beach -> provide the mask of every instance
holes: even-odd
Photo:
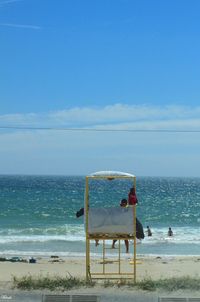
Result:
[[[79,258],[62,258],[56,259],[40,258],[36,259],[36,263],[16,262],[13,263],[9,261],[0,262],[0,269],[1,273],[0,278],[0,282],[12,282],[13,276],[20,277],[27,275],[36,276],[42,275],[55,276],[55,275],[63,277],[71,275],[71,276],[85,278],[85,258]],[[181,276],[200,277],[200,257],[188,256],[186,257],[143,257],[137,258],[137,280],[141,280],[145,278],[150,278],[154,280],[162,278],[181,277]],[[102,262],[99,258],[92,262],[92,269],[97,270],[102,270]],[[122,260],[124,269],[129,270],[132,266],[129,259]],[[109,263],[108,268],[115,269],[117,266],[115,262],[113,263]]]
[[[58,258],[53,259],[41,258],[37,259],[36,263],[32,263],[18,262],[14,263],[10,262],[0,262],[0,297],[8,296],[15,301],[25,301],[36,302],[43,301],[41,296],[48,295],[92,295],[99,296],[101,302],[120,302],[125,299],[128,302],[134,301],[147,302],[157,302],[160,297],[188,297],[199,298],[199,291],[190,289],[184,290],[182,289],[170,291],[164,288],[155,290],[155,291],[139,289],[124,285],[122,286],[118,286],[118,280],[111,281],[115,285],[105,286],[101,279],[97,281],[94,287],[84,287],[86,286],[77,287],[68,290],[56,289],[52,291],[50,289],[36,290],[25,290],[13,288],[13,276],[18,277],[29,276],[36,277],[40,276],[57,277],[76,277],[85,278],[85,258],[78,257],[70,258],[69,257],[64,259]],[[176,277],[180,277],[187,276],[196,278],[200,276],[200,257],[186,256],[188,257],[137,257],[137,281],[150,279],[155,280]],[[93,261],[93,263],[95,270],[102,269],[102,263],[99,258]],[[131,264],[129,259],[125,259],[123,264],[125,268],[130,269]],[[109,265],[115,265],[115,263]]]
[[[99,296],[101,302],[120,302],[124,300],[128,302],[134,301],[147,302],[157,302],[160,297],[173,297],[172,300],[175,298],[195,298],[199,299],[199,291],[190,289],[184,290],[182,289],[170,291],[164,288],[155,290],[155,291],[139,289],[124,285],[119,287],[116,279],[113,286],[104,286],[101,280],[97,281],[93,288],[82,286],[67,290],[58,289],[51,291],[50,289],[36,290],[25,290],[13,288],[13,276],[17,277],[28,276],[46,276],[53,277],[57,276],[62,277],[69,276],[85,278],[85,258],[73,258],[61,259],[64,261],[56,262],[50,261],[53,259],[39,258],[35,264],[19,262],[14,263],[8,262],[0,262],[0,298],[9,297],[9,299],[16,301],[22,301],[39,302],[43,301],[43,296],[48,295],[62,295],[71,296],[76,295],[85,296]],[[200,273],[200,257],[186,257],[146,257],[138,258],[137,273],[137,281],[147,278],[154,280],[162,278],[180,277],[182,276],[199,277]],[[102,264],[99,264],[100,260],[96,260],[95,266],[102,268]],[[130,266],[129,261],[126,261],[125,265]]]

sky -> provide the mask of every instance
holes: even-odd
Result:
[[[0,174],[86,175],[99,170],[112,170],[128,172],[140,176],[169,176],[200,177],[200,87],[199,83],[200,73],[200,0],[137,0],[0,0]]]

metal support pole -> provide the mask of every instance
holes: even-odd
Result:
[[[121,271],[121,240],[119,240],[119,258],[118,259],[119,263],[118,268],[119,268],[118,272],[120,275]]]
[[[105,274],[105,240],[103,240],[103,274]]]
[[[88,185],[88,179],[86,176],[86,181],[85,198],[85,203],[84,210],[85,218],[86,236],[86,280],[89,281],[90,277],[90,244],[89,240],[88,223],[88,218],[89,202]]]

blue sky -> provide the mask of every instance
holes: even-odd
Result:
[[[200,91],[199,87],[200,69],[200,1],[180,0],[156,1],[142,0],[138,1],[128,0],[0,0],[0,126],[75,128],[138,130],[200,130]],[[20,130],[10,130],[0,129],[0,165],[2,174],[86,174],[99,170],[120,170],[141,175],[184,176],[200,176],[199,168],[200,156],[200,133],[105,132]]]

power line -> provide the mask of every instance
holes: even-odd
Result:
[[[173,129],[103,129],[83,128],[69,128],[63,127],[59,128],[53,127],[41,127],[21,126],[0,126],[0,130],[35,130],[62,131],[71,131],[93,132],[147,132],[145,133],[151,132],[160,133],[158,132],[165,133],[200,133],[200,130],[191,130],[185,129],[181,130]]]

